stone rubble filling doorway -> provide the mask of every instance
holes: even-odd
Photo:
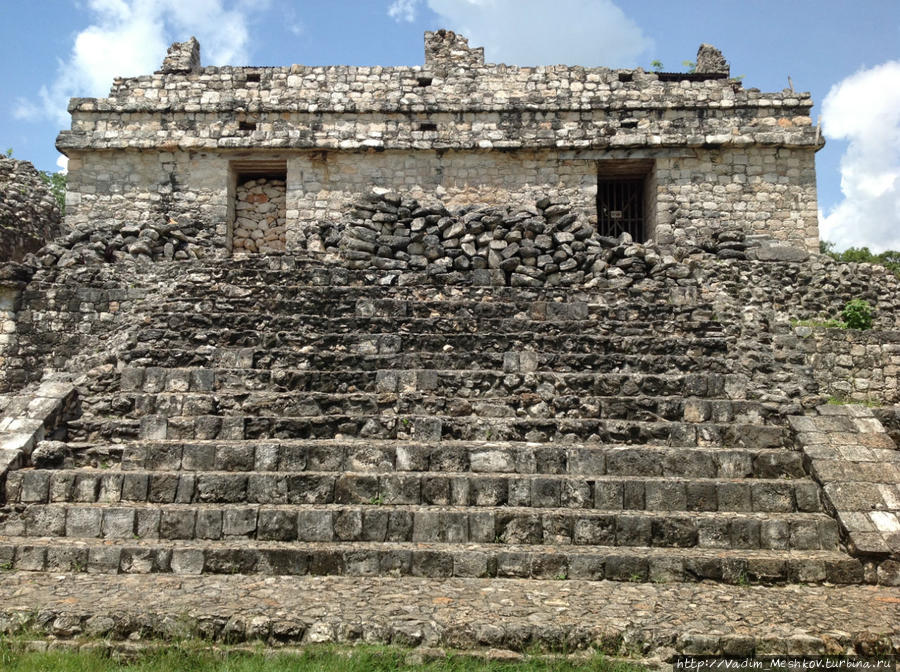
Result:
[[[233,244],[233,253],[260,253],[281,252],[285,251],[286,209],[286,184],[285,175],[239,177],[235,193],[235,214]]]

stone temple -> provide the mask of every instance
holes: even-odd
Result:
[[[375,185],[411,195],[440,193],[447,206],[535,201],[538,194],[563,199],[604,236],[628,231],[636,241],[671,242],[741,220],[749,232],[816,253],[818,249],[814,154],[824,143],[810,119],[811,97],[791,91],[767,94],[741,88],[717,49],[704,44],[699,51],[695,73],[665,73],[557,66],[531,68],[484,64],[483,49],[470,49],[466,39],[447,31],[425,34],[425,67],[367,67],[202,68],[196,40],[173,45],[158,74],[115,81],[108,99],[73,99],[71,130],[60,134],[57,147],[69,157],[68,222],[96,228],[169,216],[190,227],[199,244],[218,254],[256,250],[258,240],[268,249],[320,253],[327,245],[318,232],[322,223],[341,220],[351,203]],[[248,230],[240,187],[259,178],[276,180],[278,195],[265,204],[284,215],[255,219]]]
[[[670,662],[675,654],[900,654],[900,279],[879,265],[838,263],[819,253],[814,158],[823,141],[810,119],[810,95],[743,88],[717,48],[701,45],[694,73],[574,67],[492,65],[459,34],[426,32],[422,67],[202,67],[197,40],[173,44],[157,74],[114,80],[109,97],[71,101],[72,126],[57,138],[70,167],[64,223],[26,163],[0,159],[0,390],[0,569],[0,630],[116,640],[193,635],[224,642],[373,642],[469,649],[587,649]],[[870,330],[834,327],[848,303],[860,298],[874,310]]]

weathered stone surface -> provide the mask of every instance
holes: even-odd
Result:
[[[718,50],[703,44],[695,73],[674,77],[649,72],[561,66],[521,67],[485,64],[483,52],[449,30],[425,34],[425,67],[200,67],[197,41],[175,43],[157,75],[116,80],[108,98],[74,100],[72,130],[61,132],[57,146],[69,155],[69,223],[77,229],[109,231],[105,249],[45,250],[41,263],[71,265],[79,261],[184,259],[223,253],[241,224],[228,184],[233,151],[247,152],[235,167],[239,175],[258,149],[266,152],[262,167],[250,174],[264,174],[273,152],[293,150],[286,159],[285,233],[266,248],[328,255],[337,242],[319,225],[334,224],[350,207],[374,232],[393,239],[414,238],[407,253],[392,247],[387,238],[379,243],[356,236],[347,257],[386,248],[373,265],[385,269],[415,267],[441,257],[436,245],[420,239],[421,228],[398,236],[381,231],[379,225],[397,222],[405,208],[419,221],[440,213],[406,208],[400,197],[386,210],[361,201],[373,183],[389,195],[409,191],[443,201],[445,206],[541,202],[546,195],[570,209],[552,218],[556,243],[583,249],[585,224],[595,224],[597,163],[626,160],[638,167],[653,161],[653,217],[641,237],[672,241],[676,235],[693,238],[735,217],[750,230],[811,252],[818,251],[813,156],[821,141],[810,119],[810,95],[790,91],[763,93],[727,79],[728,67]],[[538,263],[534,251],[522,255],[550,275],[575,273],[571,259]],[[466,251],[474,241],[456,236],[455,227],[442,227],[441,247]],[[463,273],[474,262],[468,251],[466,258],[450,257],[446,268]],[[722,257],[743,258],[742,240],[731,240]],[[716,180],[683,182],[682,172],[718,174]],[[518,272],[519,287],[533,285],[537,278]],[[257,238],[242,233],[240,251]],[[202,166],[192,161],[197,151],[203,154]],[[688,159],[671,149],[691,151]],[[120,151],[138,146],[142,153]]]
[[[2,274],[9,291],[0,295],[4,385],[20,392],[0,398],[5,507],[0,512],[0,564],[33,575],[44,599],[57,600],[40,573],[65,572],[114,597],[127,583],[141,597],[143,574],[175,574],[199,591],[190,610],[224,638],[263,637],[334,642],[372,622],[373,641],[550,643],[584,646],[599,640],[697,652],[820,649],[839,638],[843,649],[895,634],[882,625],[895,583],[900,499],[895,415],[820,404],[835,391],[881,403],[896,401],[900,280],[866,265],[839,265],[817,255],[812,156],[818,145],[805,94],[761,94],[727,81],[727,63],[712,47],[700,49],[701,70],[676,81],[666,72],[491,66],[459,36],[442,31],[427,36],[427,68],[200,68],[193,41],[174,46],[161,74],[117,81],[108,99],[73,102],[73,129],[59,138],[69,157],[73,231]],[[618,168],[645,176],[647,227],[632,234],[598,221],[598,180]],[[793,326],[788,321],[836,316],[850,297],[872,301],[878,333]],[[102,629],[121,609],[74,607],[62,598],[55,634]],[[287,624],[254,601],[271,588],[297,621],[311,605],[335,616]],[[203,607],[225,585],[249,611],[252,627],[239,614]],[[724,639],[706,621],[754,613]],[[292,609],[309,584],[302,577],[321,577],[319,598]],[[831,617],[793,607],[803,599],[830,602]],[[871,616],[856,611],[865,593],[886,599]],[[608,619],[595,611],[618,588]],[[397,627],[394,601],[407,611]],[[520,590],[509,602],[504,581]],[[588,593],[595,617],[585,620]]]
[[[0,262],[20,262],[26,254],[33,252],[63,233],[62,218],[58,203],[43,179],[31,163],[0,155]],[[2,273],[4,280],[27,280],[27,277],[10,277],[8,269]]]
[[[136,631],[143,637],[171,637],[164,624],[174,618],[211,626],[203,630],[209,639],[235,641],[250,639],[297,642],[316,641],[307,634],[328,632],[329,641],[398,642],[398,622],[420,634],[408,644],[472,649],[485,645],[485,633],[491,632],[490,645],[515,650],[536,646],[573,650],[592,647],[611,655],[633,655],[636,648],[646,658],[686,654],[796,654],[801,641],[808,652],[899,653],[896,645],[898,614],[896,588],[840,587],[787,587],[773,588],[700,584],[633,584],[568,581],[445,579],[438,584],[427,579],[336,577],[280,578],[261,581],[240,576],[192,577],[197,561],[187,554],[176,554],[171,561],[183,573],[176,577],[145,576],[97,577],[73,575],[63,582],[25,572],[7,573],[0,589],[7,628],[41,629],[68,618],[74,626],[68,634],[58,629],[47,632],[66,639],[101,619],[109,619],[104,634],[125,637]],[[225,623],[255,623],[254,629],[226,629]],[[347,624],[360,624],[361,630],[347,628]]]

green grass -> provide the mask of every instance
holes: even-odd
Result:
[[[491,661],[459,654],[449,654],[424,660],[414,651],[393,647],[356,647],[314,646],[295,652],[226,650],[174,645],[159,649],[151,649],[123,658],[105,648],[85,651],[51,650],[43,652],[27,651],[18,643],[0,643],[0,668],[5,672],[110,672],[114,671],[141,672],[402,672],[416,670],[431,672],[639,672],[645,669],[637,665],[608,660],[599,655],[580,661],[532,656],[518,662]]]

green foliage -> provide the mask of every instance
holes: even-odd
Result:
[[[59,172],[38,171],[46,185],[48,186],[59,207],[61,216],[65,214],[65,200],[67,184],[67,174]],[[5,155],[8,159],[13,157],[14,150],[10,147],[5,151]]]
[[[851,247],[842,252],[836,252],[834,243],[822,240],[820,244],[820,253],[825,254],[840,262],[870,263],[884,266],[896,274],[900,275],[900,251],[888,250],[878,254],[873,253],[868,247]]]
[[[848,302],[845,306],[842,312],[842,317],[847,327],[853,329],[867,330],[871,328],[873,319],[873,309],[867,301],[860,299],[855,299]]]
[[[63,173],[59,172],[52,173],[47,171],[40,171],[41,176],[49,188],[59,207],[61,215],[65,215],[65,202],[67,183],[67,175]]]
[[[851,399],[841,396],[832,396],[826,401],[827,405],[860,405],[871,408],[881,408],[884,404],[877,400],[861,400]]]
[[[664,67],[663,62],[657,59],[653,59],[650,63],[651,68],[653,72],[659,73],[664,71]],[[682,61],[682,66],[686,68],[688,73],[696,73],[696,63],[693,61],[687,60]]]
[[[875,311],[867,301],[860,299],[854,299],[846,303],[841,314],[841,320],[833,318],[823,319],[790,320],[791,325],[795,327],[799,326],[827,328],[867,330],[871,328]]]

